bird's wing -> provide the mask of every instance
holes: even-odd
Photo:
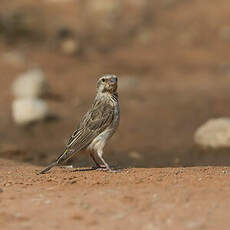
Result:
[[[63,154],[60,155],[57,160],[60,162],[66,161],[68,159],[75,153],[87,147],[93,140],[96,137],[108,127],[109,127],[114,117],[114,109],[112,105],[108,103],[102,102],[95,102],[92,107],[83,118],[83,119],[78,128],[76,131],[74,131],[67,144],[66,149]]]

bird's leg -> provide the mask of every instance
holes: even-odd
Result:
[[[100,159],[103,163],[105,166],[105,170],[109,172],[118,172],[118,170],[115,170],[111,169],[111,168],[108,164],[104,159],[102,156],[103,155],[103,151],[97,151],[97,153]]]
[[[103,168],[96,160],[94,156],[93,152],[90,151],[90,156],[93,161],[94,162],[96,166],[93,167],[93,169],[96,169]]]

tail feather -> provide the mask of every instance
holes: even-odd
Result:
[[[69,159],[73,154],[73,150],[67,149],[57,158],[57,159],[46,167],[46,168],[39,172],[39,174],[43,174],[50,170],[52,168],[56,166],[61,164]]]
[[[58,165],[58,162],[56,161],[54,162],[53,162],[46,167],[46,168],[39,172],[39,174],[43,174],[50,170],[52,168]]]

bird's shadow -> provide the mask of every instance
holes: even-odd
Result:
[[[95,171],[96,169],[95,170],[92,166],[91,168],[76,168],[70,171],[73,172],[78,172],[91,171]]]
[[[96,167],[82,168],[75,168],[72,170],[70,171],[73,172],[78,172],[93,171],[101,171],[105,172],[109,171],[105,168],[107,167],[101,166],[100,168]],[[111,167],[112,170],[110,171],[119,172],[125,169],[125,168],[111,166]]]

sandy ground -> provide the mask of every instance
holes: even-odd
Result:
[[[144,229],[149,230],[160,229],[229,229],[230,222],[229,218],[230,198],[229,192],[230,186],[230,167],[220,167],[154,168],[150,169],[138,168],[123,169],[120,173],[108,173],[100,171],[73,171],[68,169],[56,168],[46,175],[35,175],[41,168],[25,164],[20,164],[5,160],[0,160],[1,169],[0,184],[1,191],[0,196],[0,223],[3,229],[74,229]]]

